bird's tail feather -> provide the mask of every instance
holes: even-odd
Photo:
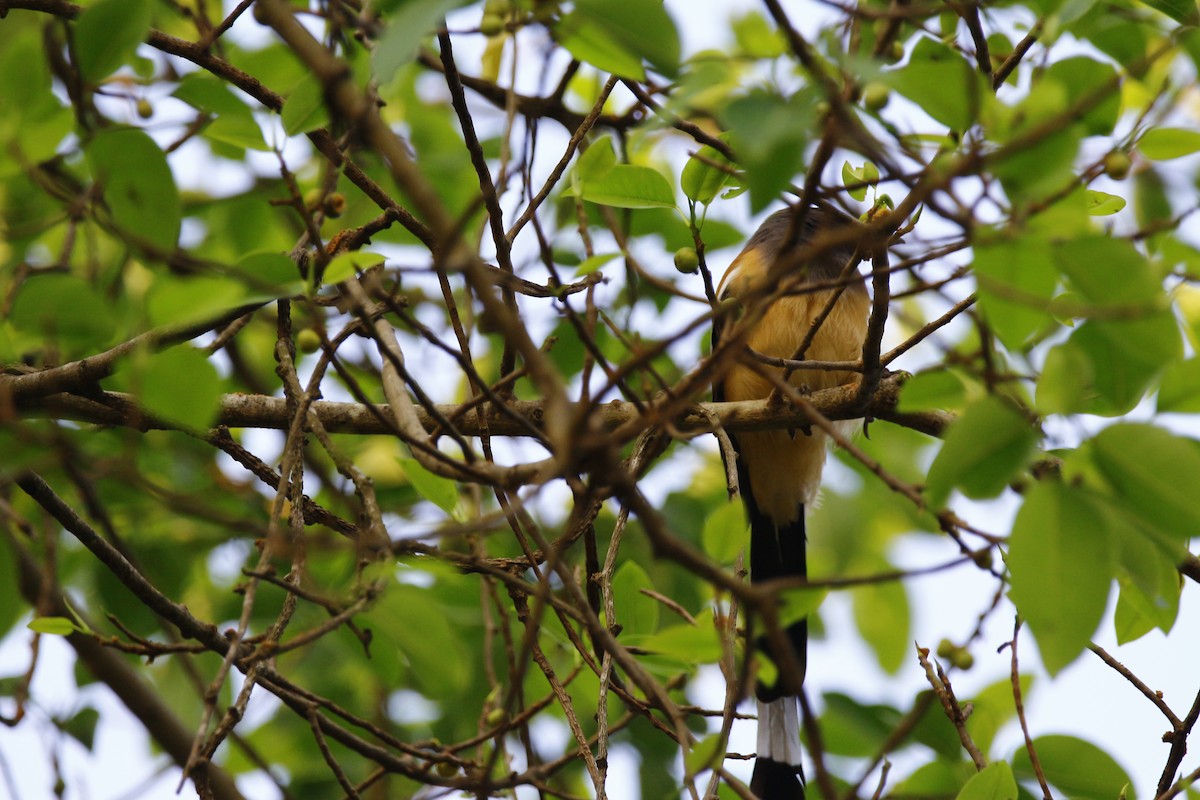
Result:
[[[758,733],[757,756],[753,770],[750,788],[761,800],[804,800],[803,776],[799,732],[799,709],[795,697],[782,697],[770,702],[758,701]]]
[[[757,755],[751,779],[751,789],[761,800],[805,800],[801,755],[799,710],[795,692],[803,683],[806,664],[807,640],[807,620],[802,620],[788,626],[785,634],[801,673],[787,681],[777,678],[773,684],[757,683],[756,692],[759,713]],[[751,582],[756,583],[784,577],[807,577],[804,507],[799,507],[796,520],[780,525],[759,510],[747,493],[746,503],[751,526]],[[772,649],[763,636],[758,641],[759,650],[771,654]],[[779,654],[772,654],[777,665],[783,666],[784,661]]]
[[[779,526],[748,503],[751,526],[750,571],[751,583],[758,583],[777,578],[807,577],[806,558],[804,508],[800,507],[798,520]],[[791,676],[792,680],[785,682],[794,688],[789,693],[784,681],[777,679],[771,686],[760,682],[756,685],[756,697],[766,702],[794,693],[794,689],[803,683],[806,665],[808,625],[806,618],[789,625],[785,632],[794,658],[800,669],[800,674]],[[760,637],[757,644],[760,651],[768,653],[780,668],[786,663],[782,654],[773,652],[765,637]]]

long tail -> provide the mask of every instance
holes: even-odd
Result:
[[[758,711],[758,734],[757,755],[750,784],[751,791],[764,800],[805,800],[799,736],[799,708],[795,697],[787,696],[769,702],[757,701]]]
[[[803,683],[806,664],[808,621],[802,620],[787,627],[786,636],[801,673],[789,681],[777,679],[771,686],[760,681],[756,686],[759,716],[757,755],[750,788],[763,800],[805,800],[801,759],[799,712],[795,690]],[[751,582],[756,583],[782,577],[805,577],[807,573],[804,508],[799,506],[797,519],[781,526],[762,513],[747,493],[746,503],[751,525]],[[775,662],[782,666],[784,660],[780,654],[775,654],[764,638],[760,638],[759,647],[772,655]]]

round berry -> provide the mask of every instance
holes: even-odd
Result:
[[[684,247],[677,250],[674,256],[674,261],[675,267],[680,273],[687,274],[694,273],[699,267],[699,258],[696,250],[691,247]]]

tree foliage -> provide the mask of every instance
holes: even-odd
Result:
[[[1185,420],[1200,409],[1200,251],[1185,229],[1196,204],[1194,96],[1200,41],[1191,0],[1092,0],[711,4],[721,47],[695,49],[690,4],[652,0],[296,1],[0,0],[0,534],[0,629],[23,642],[27,668],[0,681],[4,723],[21,726],[48,712],[32,686],[44,637],[65,637],[78,659],[78,685],[105,684],[203,797],[239,798],[238,778],[255,774],[287,798],[412,797],[431,785],[482,796],[606,796],[613,749],[637,752],[641,797],[750,796],[729,738],[753,672],[776,666],[745,654],[742,632],[820,613],[826,596],[848,594],[856,628],[883,672],[925,676],[929,688],[884,705],[868,690],[809,697],[810,791],[826,797],[902,797],[1129,796],[1122,758],[1078,737],[1029,730],[1022,710],[1036,650],[1051,676],[1081,659],[1102,659],[1166,719],[1168,748],[1149,796],[1174,797],[1198,775],[1184,760],[1200,701],[1162,697],[1091,640],[1112,630],[1119,644],[1174,629],[1183,586],[1200,579],[1190,548],[1200,510],[1200,446]],[[822,197],[862,216],[853,232],[873,295],[871,325],[852,387],[741,404],[703,403],[712,378],[745,353],[736,334],[706,346],[713,320],[752,317],[776,296],[768,290],[737,310],[714,295],[721,268],[752,228],[745,214]],[[805,430],[868,417],[868,436],[838,442],[842,475],[812,519],[813,581],[751,588],[741,564],[744,524],[719,461],[726,432],[766,426]],[[911,577],[949,568],[968,572],[993,598],[970,635],[912,647]],[[997,647],[1012,670],[971,697],[957,696],[951,681]],[[938,558],[914,570],[895,567],[896,543],[917,535]],[[52,723],[90,747],[99,712],[89,706]],[[721,675],[725,696],[697,698],[687,684],[697,674]],[[997,731],[1017,720],[1024,745],[997,745]],[[1007,620],[1010,641],[985,634],[991,619]]]

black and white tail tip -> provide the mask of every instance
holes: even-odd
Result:
[[[750,788],[762,800],[805,800],[801,762],[799,710],[796,697],[782,697],[770,702],[757,701],[759,721],[758,730],[757,756],[753,771]]]

